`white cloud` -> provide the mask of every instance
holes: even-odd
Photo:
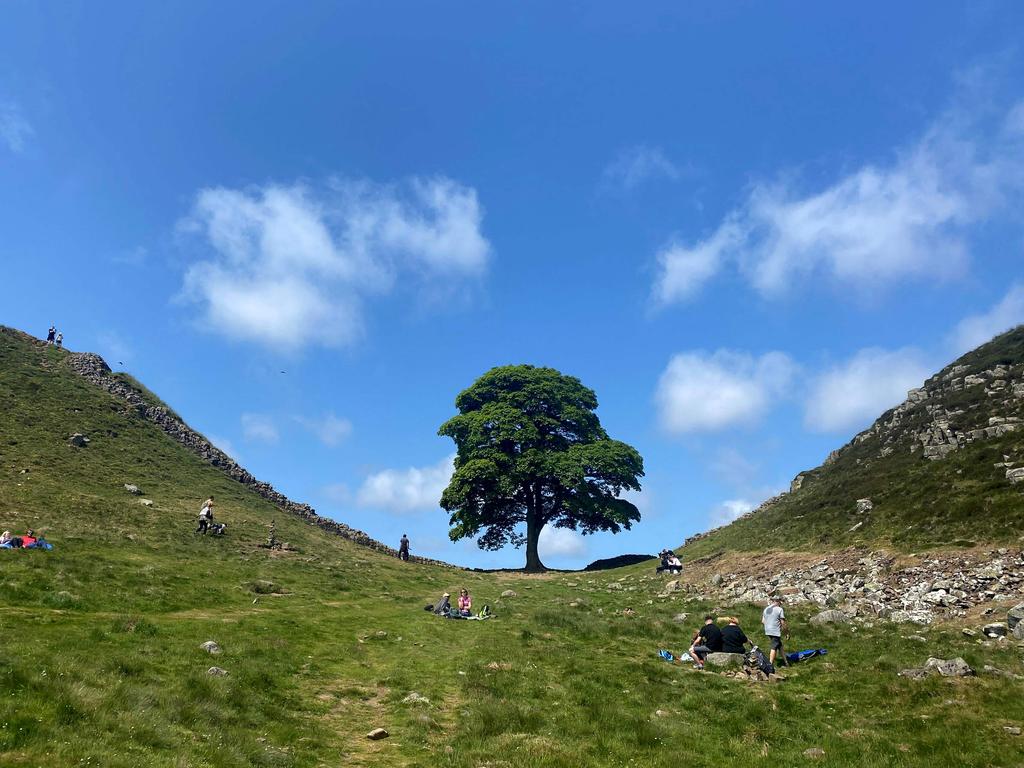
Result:
[[[24,149],[26,141],[34,134],[34,130],[22,113],[18,105],[11,103],[2,103],[0,107],[0,139],[8,146],[9,150],[15,153],[19,153]]]
[[[270,443],[276,443],[279,438],[278,430],[272,418],[265,415],[250,413],[246,413],[241,415],[241,422],[244,438],[248,441]]]
[[[180,225],[182,231],[200,236],[209,247],[208,256],[191,264],[185,275],[182,298],[199,306],[201,322],[217,333],[288,350],[308,345],[343,346],[358,338],[362,331],[362,305],[367,296],[389,292],[401,276],[415,274],[422,280],[478,277],[485,271],[491,246],[481,233],[482,210],[475,190],[442,177],[428,179],[413,179],[396,186],[337,179],[318,192],[301,183],[288,186],[270,185],[245,189],[209,188],[198,192],[192,212]]]
[[[710,515],[710,527],[713,528],[725,525],[733,521],[744,514],[754,509],[758,504],[745,499],[732,499],[721,502],[713,509]]]
[[[316,436],[321,442],[330,447],[336,446],[349,436],[352,431],[352,423],[347,419],[341,418],[332,413],[327,413],[317,419],[311,419],[303,417],[296,417],[297,421]]]
[[[538,541],[538,551],[541,557],[580,557],[586,554],[588,548],[583,536],[570,529],[555,527],[547,524],[541,531]]]
[[[664,178],[675,181],[681,176],[680,170],[664,153],[660,148],[638,145],[622,150],[612,162],[605,168],[603,173],[605,181],[629,191],[649,180],[657,178]]]
[[[1015,283],[999,302],[987,312],[965,318],[958,324],[951,337],[951,342],[957,353],[963,353],[971,350],[1000,334],[1024,322],[1024,283]]]
[[[380,509],[400,513],[439,508],[440,496],[448,484],[454,470],[455,455],[451,454],[434,465],[423,467],[411,467],[404,469],[388,469],[372,474],[365,479],[357,494],[358,504],[362,507]]]
[[[864,290],[908,278],[943,279],[962,273],[968,262],[968,227],[1001,211],[1012,194],[1024,189],[1024,106],[1017,105],[994,126],[967,117],[969,110],[953,110],[934,124],[916,144],[898,153],[892,162],[882,165],[866,164],[818,192],[803,195],[791,181],[755,184],[740,207],[728,214],[713,234],[691,245],[673,242],[657,255],[659,271],[652,293],[653,302],[662,305],[691,298],[705,283],[729,265],[737,269],[762,295],[779,296],[798,283],[820,277]]]
[[[912,348],[889,351],[869,347],[858,352],[849,360],[828,370],[814,381],[805,412],[805,425],[814,432],[838,431],[866,426],[885,411],[903,401],[909,389],[919,387],[930,374],[930,368],[919,351]]]
[[[346,504],[350,502],[352,498],[351,491],[346,483],[335,483],[325,486],[322,490],[323,494],[332,502],[340,504]]]
[[[699,351],[674,355],[660,378],[655,397],[663,427],[671,433],[681,433],[718,430],[758,420],[786,390],[796,368],[788,356],[779,352],[769,352],[757,358],[745,353],[719,350],[710,355]]]

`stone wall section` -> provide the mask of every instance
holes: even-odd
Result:
[[[294,515],[332,534],[338,535],[353,542],[385,554],[398,557],[396,550],[345,524],[321,516],[309,505],[292,501],[268,483],[259,480],[166,408],[148,403],[141,393],[128,383],[117,378],[103,359],[94,353],[72,353],[67,356],[68,366],[87,381],[123,401],[140,417],[156,425],[178,443],[221,471],[286,512]],[[456,567],[440,561],[413,556],[409,560],[449,567]]]

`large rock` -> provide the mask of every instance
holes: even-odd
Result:
[[[726,668],[735,667],[742,667],[744,659],[744,654],[735,653],[713,652],[708,655],[705,661],[707,665]]]
[[[1007,480],[1012,484],[1016,484],[1024,482],[1024,467],[1015,468],[1007,470],[1005,475]]]
[[[220,654],[222,650],[219,644],[212,640],[209,640],[201,644],[200,648],[210,654]]]
[[[1020,623],[1024,622],[1024,603],[1021,603],[1008,610],[1006,623],[1009,629],[1013,629]]]
[[[1024,640],[1024,620],[1016,624],[1012,630],[1011,633],[1014,638],[1020,640]]]
[[[952,659],[946,660],[931,657],[925,662],[924,670],[933,670],[943,677],[963,677],[975,675],[975,671],[960,657]]]
[[[388,731],[382,728],[375,728],[366,734],[366,738],[372,740],[380,740],[386,738],[390,735]]]
[[[982,630],[986,637],[993,638],[1004,637],[1009,633],[1006,625],[1002,623],[990,623],[992,624],[985,625]]]
[[[512,598],[517,597],[517,593],[513,590],[509,589],[502,592],[500,597],[507,598]]]
[[[810,623],[816,625],[844,623],[849,623],[851,619],[846,613],[838,610],[826,610],[819,613],[810,619]]]
[[[865,514],[873,509],[873,501],[869,498],[864,498],[856,500],[856,510],[858,514]]]

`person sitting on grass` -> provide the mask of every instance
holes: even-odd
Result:
[[[12,548],[12,542],[13,536],[9,530],[7,530],[0,534],[0,547],[5,548]]]
[[[472,601],[470,594],[466,588],[461,588],[457,604],[459,614],[463,616],[467,616],[471,615]]]
[[[722,645],[722,651],[726,653],[733,653],[744,654],[746,651],[745,645],[750,642],[739,625],[737,617],[727,617],[728,625],[721,629]]]
[[[722,651],[722,631],[716,626],[714,616],[709,614],[704,617],[704,624],[694,635],[689,652],[695,660],[694,669],[703,669],[705,660],[710,653]]]
[[[26,548],[30,547],[36,543],[37,539],[35,533],[33,529],[28,529],[27,533],[21,537],[21,546]]]
[[[679,575],[682,570],[682,563],[678,556],[673,553],[669,553],[669,556],[667,560],[667,568],[670,572]]]

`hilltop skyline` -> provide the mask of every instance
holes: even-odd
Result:
[[[582,537],[550,531],[541,551],[551,567],[575,567],[624,552],[653,552],[734,517],[776,493],[960,353],[1024,320],[1020,206],[1024,185],[1024,69],[1014,38],[1023,11],[1009,2],[917,13],[910,9],[679,9],[658,3],[627,17],[612,9],[552,9],[535,3],[504,11],[406,6],[404,14],[323,4],[261,7],[258,19],[240,4],[199,11],[110,5],[102,18],[77,5],[60,12],[26,2],[0,10],[0,201],[1,322],[42,336],[56,322],[71,349],[100,352],[115,369],[128,370],[244,466],[288,495],[392,545],[407,531],[416,553],[474,567],[516,566],[522,552],[490,553],[447,541],[447,515],[435,505],[450,472],[453,445],[435,432],[454,412],[454,397],[492,366],[522,362],[557,368],[596,390],[603,426],[645,456],[645,491],[634,499],[645,518],[629,534]]]

